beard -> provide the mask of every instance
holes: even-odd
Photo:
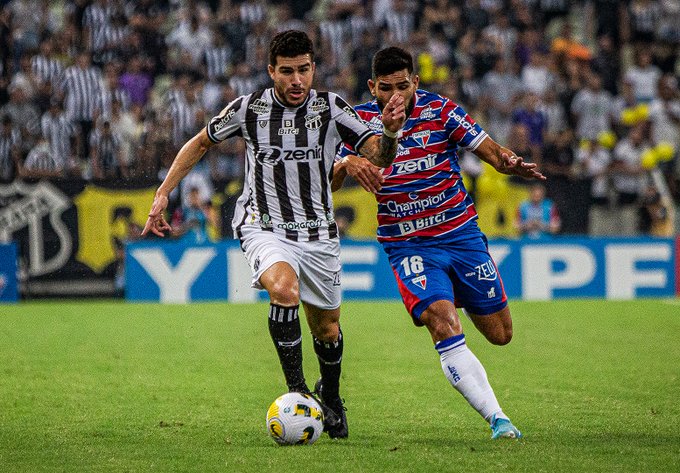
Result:
[[[292,89],[288,91],[302,92],[302,96],[297,103],[293,103],[288,100],[286,93],[286,89],[275,87],[276,96],[282,104],[288,107],[294,108],[302,104],[307,97],[308,93],[303,89]]]

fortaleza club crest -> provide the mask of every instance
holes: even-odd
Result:
[[[430,130],[423,130],[412,134],[411,137],[418,143],[419,147],[426,147],[431,133]]]
[[[415,284],[424,290],[426,289],[427,281],[427,277],[426,275],[422,275],[412,279],[411,278],[411,282]]]

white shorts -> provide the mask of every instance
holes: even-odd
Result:
[[[263,289],[259,281],[263,273],[274,264],[278,262],[286,262],[292,267],[298,276],[300,297],[303,302],[324,310],[331,310],[339,307],[341,302],[341,293],[340,276],[341,272],[339,239],[298,242],[279,237],[270,231],[262,231],[259,227],[251,230],[243,226],[241,244],[253,274],[252,287],[258,289]]]

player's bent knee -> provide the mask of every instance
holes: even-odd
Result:
[[[282,306],[291,307],[299,304],[299,289],[297,284],[288,284],[284,282],[276,282],[268,290],[271,302]]]
[[[431,335],[434,340],[444,340],[452,336],[462,333],[462,328],[456,316],[447,312],[437,311],[432,311],[429,309],[421,315],[421,320],[427,327]]]

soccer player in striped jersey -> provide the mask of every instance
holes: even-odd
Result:
[[[385,104],[396,96],[404,97],[407,121],[399,133],[397,157],[391,166],[382,169],[355,155],[350,145],[340,150],[334,169],[332,188],[338,189],[347,174],[351,175],[367,190],[374,193],[378,203],[378,238],[389,258],[403,301],[415,324],[428,327],[447,379],[484,418],[491,426],[492,438],[521,436],[500,407],[480,362],[467,347],[456,307],[462,307],[477,328],[494,344],[506,345],[512,337],[512,320],[500,276],[487,248],[487,240],[478,227],[476,210],[461,178],[457,150],[463,148],[473,152],[500,172],[540,180],[545,179],[533,163],[526,163],[511,151],[494,142],[462,108],[447,98],[418,88],[419,78],[414,72],[411,54],[401,48],[389,47],[375,54],[372,66],[372,77],[368,84],[374,100],[354,108],[361,118],[378,133]]]
[[[315,389],[324,405],[325,429],[331,438],[343,438],[348,436],[347,422],[339,392],[343,339],[339,324],[340,310],[340,271],[338,229],[334,221],[330,179],[336,152],[342,142],[349,143],[377,167],[389,167],[396,156],[396,131],[402,127],[405,118],[404,99],[398,94],[384,104],[381,137],[372,132],[342,98],[331,92],[319,92],[311,88],[315,70],[313,44],[304,31],[288,30],[276,35],[270,44],[268,73],[274,83],[273,87],[236,98],[202,130],[182,147],[157,192],[143,234],[151,232],[161,237],[170,228],[163,214],[168,204],[168,195],[211,146],[230,137],[242,137],[246,144],[246,168],[244,190],[236,205],[233,227],[253,271],[253,287],[266,289],[270,297],[269,328],[290,391],[309,392],[302,369],[301,329],[298,314],[301,300],[311,330],[321,373]]]

